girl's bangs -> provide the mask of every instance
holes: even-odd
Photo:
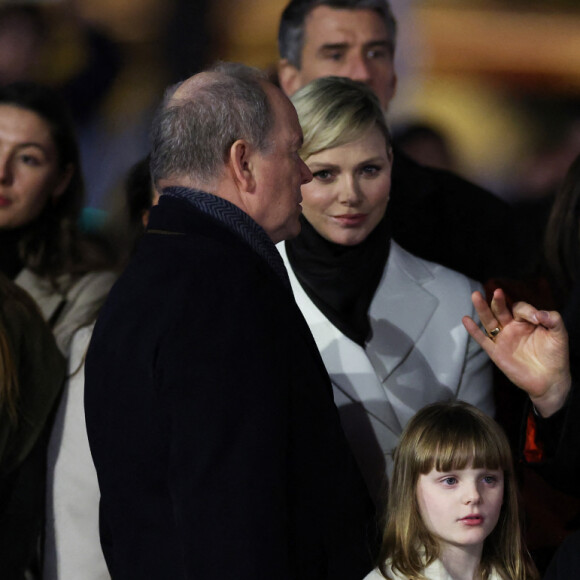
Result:
[[[418,463],[418,472],[425,474],[434,469],[441,472],[446,472],[470,467],[479,468],[508,470],[511,466],[510,452],[509,448],[495,430],[487,429],[480,422],[459,420],[441,425],[434,425],[429,429],[425,430],[417,443],[416,456]]]

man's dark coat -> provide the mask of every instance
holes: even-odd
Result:
[[[257,580],[309,579],[360,580],[371,568],[375,528],[370,500],[343,436],[328,377],[308,328],[288,288],[270,266],[237,234],[182,200],[165,195],[151,214],[149,229],[99,315],[86,363],[86,415],[89,439],[101,487],[101,535],[105,556],[113,578],[148,580],[208,579]]]
[[[520,259],[516,236],[514,211],[508,204],[487,191],[450,172],[423,166],[414,162],[401,151],[395,149],[393,162],[391,191],[387,214],[392,223],[392,237],[406,250],[424,259],[436,262],[483,283],[493,277],[517,277],[520,273]]]

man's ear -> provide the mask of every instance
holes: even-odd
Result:
[[[228,160],[233,177],[240,191],[247,192],[252,192],[255,188],[256,183],[254,161],[255,152],[253,147],[244,139],[239,139],[232,144],[230,151]]]
[[[302,79],[300,70],[298,69],[286,59],[280,59],[278,66],[278,78],[280,86],[284,93],[289,97],[291,96],[302,87]]]

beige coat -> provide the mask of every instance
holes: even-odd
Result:
[[[80,277],[73,277],[69,275],[61,276],[58,280],[58,288],[54,288],[50,281],[35,274],[30,269],[23,269],[15,279],[15,283],[28,292],[38,305],[44,317],[50,324],[58,346],[62,353],[68,357],[72,335],[79,328],[93,322],[100,307],[103,303],[116,278],[116,274],[110,271],[90,272]]]

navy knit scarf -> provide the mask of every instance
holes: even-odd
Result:
[[[263,228],[248,215],[235,205],[224,199],[217,196],[200,190],[181,187],[170,187],[163,190],[163,195],[185,200],[197,210],[209,216],[237,235],[253,249],[257,254],[263,258],[282,281],[288,289],[291,289],[289,278],[283,261],[276,247]]]

